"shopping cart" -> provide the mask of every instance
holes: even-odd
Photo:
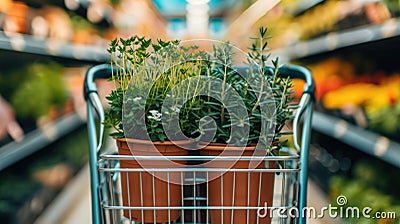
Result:
[[[292,125],[294,148],[282,148],[282,155],[276,156],[266,156],[257,159],[265,160],[265,164],[279,164],[279,166],[270,167],[264,166],[257,169],[246,169],[236,168],[230,169],[230,176],[221,175],[219,186],[225,181],[231,186],[230,192],[233,202],[236,198],[236,194],[243,194],[243,189],[248,189],[244,194],[249,199],[252,192],[248,182],[240,176],[246,174],[248,179],[255,177],[259,179],[257,192],[263,192],[262,178],[266,175],[273,176],[274,188],[273,203],[263,204],[258,200],[257,204],[233,205],[222,204],[218,205],[211,203],[209,196],[216,187],[204,181],[209,173],[224,172],[221,168],[201,166],[202,161],[216,158],[212,156],[173,156],[169,159],[176,161],[183,160],[201,164],[195,167],[159,169],[123,168],[120,164],[124,161],[132,161],[136,159],[146,160],[145,156],[125,156],[119,155],[112,151],[102,149],[104,128],[101,123],[104,119],[104,112],[97,91],[95,80],[110,78],[113,68],[107,64],[92,66],[87,72],[84,87],[84,93],[87,104],[87,121],[89,140],[92,216],[93,223],[149,223],[143,216],[153,216],[151,223],[156,223],[156,217],[162,213],[172,219],[164,223],[269,223],[270,221],[267,216],[272,216],[272,222],[287,223],[306,223],[306,218],[302,211],[306,207],[307,189],[307,171],[313,100],[315,86],[311,73],[304,67],[293,65],[287,65],[279,68],[281,76],[289,76],[293,79],[300,79],[305,81],[304,91],[298,105]],[[178,173],[184,184],[178,190],[163,196],[166,204],[162,206],[155,203],[151,205],[143,205],[143,198],[148,196],[131,194],[135,189],[130,188],[128,180],[134,176],[140,182],[139,193],[143,190],[142,182],[145,175],[153,174],[159,172],[169,175]],[[132,198],[123,201],[121,194],[123,190],[128,191],[128,197],[137,197],[139,203],[130,203]],[[157,180],[153,176],[149,185],[154,195],[152,199],[155,201]],[[244,213],[246,218],[241,221],[237,218],[239,213]],[[249,160],[249,157],[243,156],[234,159],[240,161]],[[175,197],[179,198],[178,204],[171,204]],[[100,121],[100,125],[96,125],[96,114]],[[152,162],[159,158],[151,157]],[[222,157],[221,160],[230,158]],[[221,187],[218,191],[224,191]]]

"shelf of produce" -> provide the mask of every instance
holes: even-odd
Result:
[[[34,36],[21,34],[17,33],[8,33],[0,31],[0,49],[21,52],[29,53],[48,56],[65,58],[70,59],[97,62],[108,62],[110,57],[107,51],[107,46],[89,45],[74,44],[54,39],[49,39],[39,38]]]
[[[81,116],[77,113],[70,113],[72,114],[65,115],[57,120],[51,123],[46,124],[39,128],[26,134],[21,141],[17,141],[11,142],[5,145],[0,148],[0,171],[20,160],[30,155],[53,142],[76,129],[84,123],[84,121]]]
[[[320,37],[290,45],[282,49],[273,50],[272,54],[280,57],[287,61],[293,60],[327,52],[342,48],[365,43],[381,40],[400,35],[400,19],[390,19],[381,24],[367,25],[339,32],[332,32]]]
[[[313,129],[319,132],[337,139],[340,141],[360,150],[366,153],[376,157],[393,165],[400,168],[400,144],[385,137],[371,131],[358,127],[347,122],[341,119],[315,111],[313,115],[313,119],[312,124]]]

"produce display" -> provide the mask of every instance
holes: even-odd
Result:
[[[148,1],[140,0],[102,0],[85,2],[61,1],[30,1],[2,0],[0,3],[0,30],[4,30],[6,34],[18,33],[31,35],[44,40],[49,39],[76,44],[99,45],[106,45],[109,39],[113,39],[117,36],[123,36],[129,33],[140,33],[148,36],[155,37],[152,31],[152,27],[159,27],[157,37],[165,36],[166,32],[165,22],[158,17]],[[125,18],[131,18],[128,22]],[[143,13],[132,13],[139,11]]]
[[[12,86],[16,89],[11,97],[11,103],[16,111],[18,117],[25,118],[30,118],[37,119],[47,114],[52,107],[58,107],[58,111],[62,109],[67,99],[67,91],[63,83],[62,76],[62,66],[54,63],[48,64],[32,64],[20,69],[11,72],[10,76],[20,76],[19,83],[20,84]]]
[[[385,67],[380,67],[377,62],[362,55],[353,53],[349,55],[331,56],[317,62],[307,64],[312,72],[316,81],[318,106],[317,110],[330,114],[362,127],[389,137],[398,142],[400,130],[400,74],[393,68],[389,71],[384,71]],[[320,155],[314,160],[320,163],[311,163],[312,168],[317,175],[317,181],[324,187],[329,186],[328,193],[333,206],[341,206],[337,202],[338,196],[345,196],[347,204],[343,205],[343,209],[356,207],[362,209],[367,206],[373,209],[370,215],[375,218],[355,217],[345,217],[341,223],[396,224],[400,222],[398,215],[400,211],[400,196],[398,192],[399,181],[399,174],[398,169],[378,159],[367,156],[350,146],[339,142],[332,137],[318,135],[316,141],[326,155]],[[396,218],[380,218],[375,215],[387,212],[384,214],[396,213]],[[333,169],[327,164],[335,164],[339,164],[338,169]],[[342,170],[342,164],[351,169]]]
[[[261,24],[269,24],[269,29],[274,37],[270,46],[273,48],[284,48],[285,46],[328,34],[330,33],[353,28],[369,24],[379,24],[389,19],[398,16],[389,10],[388,5],[381,1],[350,1],[352,0],[340,1],[333,0],[325,1],[320,1],[320,3],[304,11],[298,11],[297,8],[301,1],[284,0],[269,13],[264,16],[253,26],[254,30]]]
[[[351,117],[353,122],[362,127],[370,129],[393,137],[400,132],[400,73],[388,74],[375,68],[372,63],[365,59],[357,59],[364,60],[363,67],[359,67],[360,62],[348,60],[337,57],[332,57],[325,60],[308,66],[313,73],[317,86],[317,98],[325,111],[344,117]],[[301,89],[301,84],[296,86]]]
[[[78,15],[72,12],[68,13],[65,9],[61,7],[63,5],[46,5],[38,7],[34,4],[28,5],[27,3],[10,0],[0,2],[0,14],[4,16],[0,23],[0,29],[10,33],[16,33],[29,34],[37,37],[41,39],[47,38],[62,41],[78,43],[82,43],[82,26],[77,26],[76,22]],[[93,45],[96,38],[100,36],[99,32],[91,32],[94,30],[95,26],[82,17],[79,22],[85,21],[85,31],[90,32],[91,36],[87,36],[86,41]]]
[[[51,62],[47,64],[41,63],[35,63],[17,68],[6,72],[0,76],[1,95],[8,101],[10,102],[14,109],[18,119],[28,121],[38,121],[39,118],[47,116],[53,119],[61,114],[68,99],[68,93],[62,77],[63,67],[59,64]]]
[[[44,125],[52,122],[63,116],[75,111],[82,112],[84,101],[82,94],[83,79],[83,75],[86,70],[84,67],[80,69],[72,68],[67,68],[60,64],[53,61],[44,61],[28,64],[23,64],[18,68],[12,68],[0,73],[0,96],[11,105],[15,114],[15,118],[26,134],[38,127],[42,127]],[[12,141],[7,136],[0,140],[0,146]]]
[[[323,103],[326,108],[331,109],[340,109],[344,110],[354,108],[361,108],[364,112],[368,120],[368,128],[380,132],[393,135],[400,132],[400,74],[395,74],[395,75],[382,79],[382,81],[376,84],[372,83],[361,83],[349,84],[327,93],[323,98]]]
[[[397,170],[384,163],[370,159],[364,159],[356,162],[353,167],[351,174],[348,176],[334,176],[330,182],[330,186],[329,195],[334,206],[338,206],[336,200],[339,195],[346,196],[347,202],[343,207],[358,207],[361,212],[363,208],[368,207],[372,208],[371,217],[377,217],[368,219],[360,215],[360,219],[353,217],[344,220],[343,223],[354,223],[377,224],[395,224],[400,222],[398,215],[400,212],[400,195],[398,191],[400,176]],[[385,214],[391,214],[387,212],[395,212],[397,214],[396,219],[392,218],[380,218],[376,216],[378,212],[386,212]]]
[[[88,159],[88,151],[81,147],[87,144],[87,132],[86,128],[82,127],[68,136],[44,148],[37,154],[19,162],[16,166],[10,167],[0,173],[0,177],[2,181],[0,181],[0,217],[1,223],[32,223],[43,210],[55,197],[76,172],[81,169]]]

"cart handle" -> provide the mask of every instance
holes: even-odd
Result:
[[[85,77],[84,86],[84,95],[86,100],[87,98],[91,92],[93,92],[97,93],[97,89],[96,84],[94,81],[97,79],[107,79],[111,77],[113,69],[116,73],[116,69],[115,69],[109,64],[101,64],[90,67],[89,69],[88,69]]]
[[[89,150],[90,181],[91,191],[92,201],[91,199],[92,215],[92,223],[96,224],[100,224],[102,219],[100,209],[100,200],[98,192],[99,188],[99,176],[97,171],[98,153],[100,151],[102,144],[104,132],[104,111],[100,99],[98,95],[95,79],[106,79],[112,77],[113,67],[109,64],[101,64],[90,67],[87,71],[84,82],[84,97],[87,102],[87,118]],[[96,112],[100,121],[98,142],[97,137],[95,119],[93,108]]]
[[[96,152],[100,151],[104,135],[104,125],[103,123],[105,118],[104,111],[101,101],[98,95],[97,88],[95,81],[97,79],[106,79],[111,77],[113,67],[109,64],[99,64],[101,65],[96,65],[88,69],[85,79],[84,84],[84,92],[85,100],[90,102],[93,107],[98,115],[100,121],[99,132],[99,138],[97,142]],[[89,110],[92,108],[88,108]]]

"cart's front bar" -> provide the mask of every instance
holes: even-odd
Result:
[[[110,155],[106,154],[100,156],[101,159],[108,160],[150,160],[154,161],[171,160],[195,161],[205,161],[209,160],[222,161],[279,161],[298,160],[300,156],[237,156],[239,157],[233,156],[217,156],[219,157],[213,156],[150,156],[152,157],[147,156],[131,155],[132,156],[124,155]]]

